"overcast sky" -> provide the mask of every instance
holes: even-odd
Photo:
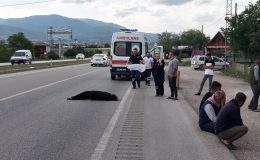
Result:
[[[25,17],[33,15],[42,15],[57,14],[72,18],[88,18],[102,21],[115,23],[130,28],[135,28],[140,31],[154,33],[160,33],[167,30],[169,32],[179,33],[188,29],[201,29],[204,24],[204,33],[208,36],[214,36],[216,32],[220,30],[220,27],[225,27],[225,23],[224,19],[226,10],[226,0],[18,0],[0,0],[0,18],[12,18]],[[238,14],[251,2],[254,3],[258,0],[233,0],[233,7],[236,2],[238,3]],[[35,3],[37,2],[43,2],[41,3]],[[233,8],[233,14],[234,12],[234,6]]]

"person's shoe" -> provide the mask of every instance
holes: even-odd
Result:
[[[174,100],[178,100],[177,96],[176,98],[175,96]]]
[[[158,95],[158,97],[162,97],[164,95]]]
[[[198,95],[199,97],[200,93],[199,92],[194,95]]]
[[[140,84],[138,84],[138,88],[140,88]]]
[[[174,97],[168,97],[165,99],[174,99]]]
[[[237,147],[231,143],[226,145],[225,146],[230,150],[237,150]]]
[[[260,112],[260,109],[250,109],[254,112]]]
[[[249,105],[248,108],[249,110],[253,110],[252,106]]]
[[[136,89],[135,85],[134,87],[133,85],[132,89]]]

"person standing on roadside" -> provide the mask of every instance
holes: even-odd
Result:
[[[200,95],[202,91],[204,84],[205,83],[208,78],[209,80],[209,92],[212,84],[213,74],[213,69],[215,65],[215,63],[213,59],[212,60],[212,56],[211,53],[207,53],[206,56],[206,57],[203,67],[205,70],[204,76],[200,85],[200,89],[199,90],[195,95]]]
[[[165,64],[164,60],[161,60],[160,57],[159,53],[155,53],[154,58],[153,66],[152,68],[152,72],[154,79],[156,90],[156,96],[159,96],[160,97],[164,95],[164,83],[165,73],[164,68]]]
[[[235,150],[238,148],[232,144],[234,141],[240,138],[245,135],[248,131],[248,127],[244,125],[241,117],[240,110],[246,100],[246,96],[244,93],[240,92],[236,94],[235,98],[230,101],[227,103],[225,105],[220,111],[218,115],[217,120],[215,124],[215,131],[217,136],[226,147],[231,150]]]
[[[248,107],[248,109],[250,109],[254,111],[259,112],[260,110],[257,109],[258,105],[258,103],[260,92],[260,56],[259,56],[257,57],[256,58],[256,63],[251,67],[250,72],[249,79],[250,77],[250,84],[253,94],[253,96]]]
[[[143,59],[145,66],[145,70],[144,74],[145,82],[146,85],[150,86],[150,82],[152,69],[153,63],[153,59],[150,54],[151,53],[147,52],[145,57]]]
[[[129,59],[127,63],[128,64],[143,64],[143,59],[139,54],[139,52],[137,48],[133,48],[131,57]],[[136,87],[136,82],[137,80],[137,84],[140,89],[140,75],[141,75],[139,71],[137,70],[132,70],[131,73],[132,77],[132,81],[133,89],[137,88]]]
[[[178,93],[176,83],[178,68],[178,64],[179,62],[176,57],[175,57],[173,52],[170,52],[170,61],[168,65],[168,70],[167,77],[169,81],[169,85],[171,94],[171,96],[166,99],[171,99],[178,100]]]

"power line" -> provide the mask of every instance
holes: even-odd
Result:
[[[218,22],[223,20],[224,22],[225,15],[224,15],[220,17],[213,22],[212,22],[208,24],[205,25],[207,26],[211,26],[217,23],[218,23]]]
[[[30,2],[22,3],[12,4],[0,5],[0,7],[5,7],[18,6],[27,5],[36,4],[50,2],[55,1],[53,0],[47,0],[43,1],[38,1]]]

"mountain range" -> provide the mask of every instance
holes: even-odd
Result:
[[[55,27],[70,27],[72,30],[72,39],[76,39],[83,42],[110,42],[113,31],[114,32],[121,31],[119,30],[126,27],[112,23],[108,23],[96,20],[90,19],[80,19],[70,18],[58,15],[37,15],[23,18],[18,18],[0,19],[0,39],[7,39],[11,35],[19,32],[23,32],[25,36],[29,39],[33,41],[47,41],[47,31],[50,26]],[[149,41],[155,42],[157,39],[157,35],[152,33],[147,33],[147,37]]]

